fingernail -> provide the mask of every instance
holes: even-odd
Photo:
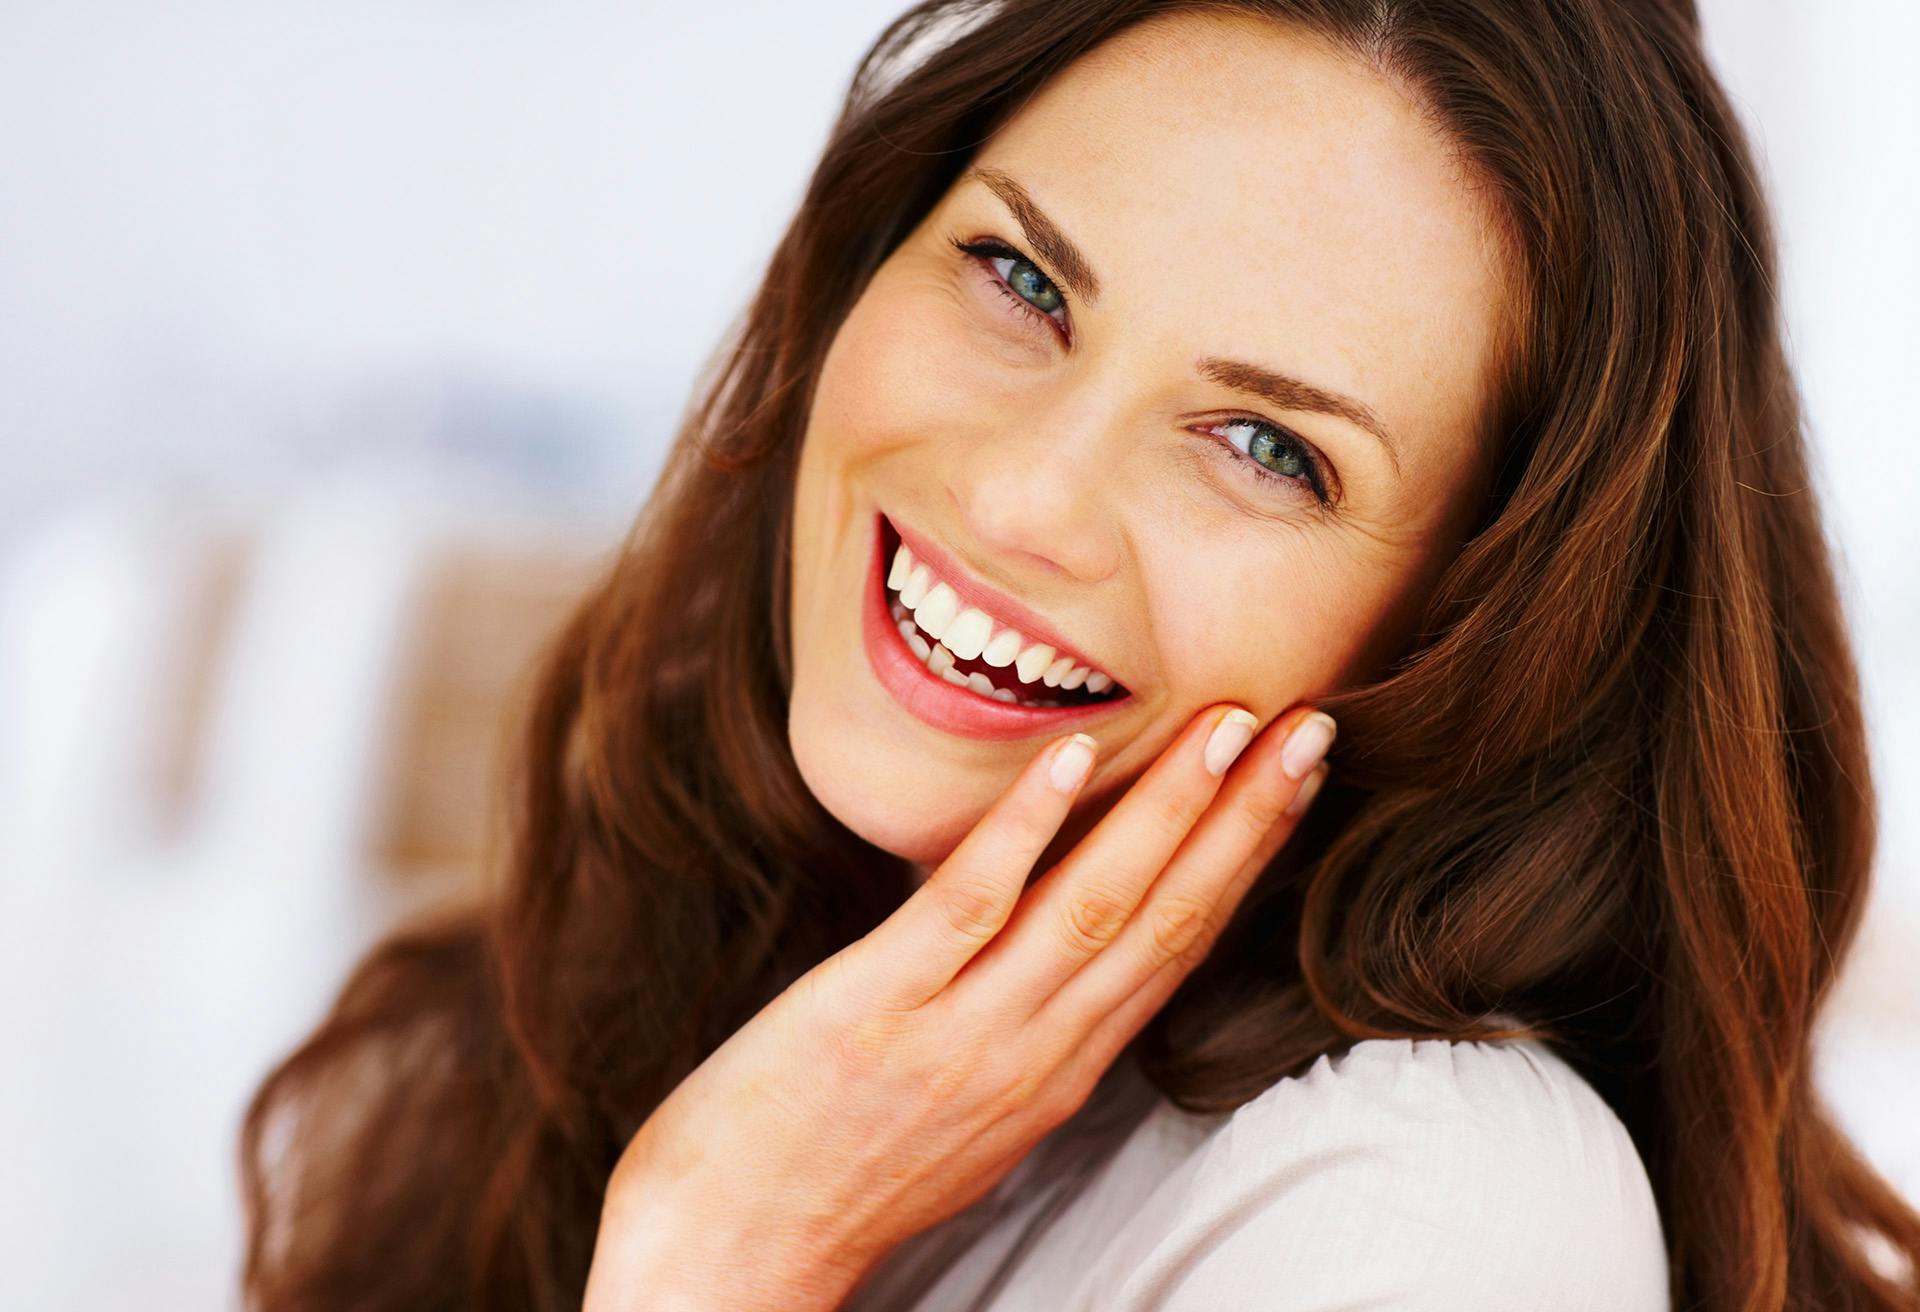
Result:
[[[1304,813],[1315,797],[1328,773],[1328,768],[1323,763],[1298,786],[1295,796],[1286,807],[1284,814],[1288,817],[1296,817]]]
[[[1049,778],[1053,788],[1062,793],[1071,793],[1085,778],[1094,758],[1095,740],[1087,734],[1077,732],[1056,753],[1049,767]]]
[[[1282,751],[1281,761],[1283,769],[1291,778],[1300,779],[1322,760],[1335,736],[1336,726],[1332,718],[1323,712],[1316,711],[1299,722],[1291,731]]]
[[[1204,751],[1204,764],[1209,774],[1220,776],[1250,741],[1257,718],[1244,709],[1234,708],[1223,715],[1209,735]]]

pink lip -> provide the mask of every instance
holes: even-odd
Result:
[[[988,613],[995,619],[1016,627],[1027,641],[1044,642],[1054,647],[1056,656],[1069,656],[1077,664],[1099,669],[1106,668],[1088,658],[1054,632],[1043,618],[1017,600],[972,579],[956,559],[889,515],[886,520],[910,550],[916,562],[925,561],[933,573],[952,587],[959,596],[962,608],[974,606]]]
[[[1038,708],[993,700],[951,683],[932,672],[907,647],[886,605],[884,535],[883,518],[876,515],[865,602],[862,607],[863,645],[878,680],[903,707],[923,721],[946,732],[975,739],[1007,740],[1045,733],[1058,733],[1104,714],[1132,699],[1130,695],[1070,708]],[[1031,613],[1016,605],[1002,607],[996,594],[980,589],[966,597],[1010,621],[1021,625]],[[929,566],[951,582],[944,555],[928,551]],[[917,560],[922,555],[916,539],[904,539]],[[1035,626],[1039,640],[1052,641],[1041,625]]]

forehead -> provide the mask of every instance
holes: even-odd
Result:
[[[1150,20],[1103,44],[1059,74],[981,150],[980,161],[1015,176],[1087,256],[1102,284],[1096,317],[1159,335],[1170,351],[1242,359],[1276,368],[1370,404],[1414,456],[1432,453],[1432,444],[1471,441],[1491,385],[1507,285],[1493,224],[1449,143],[1396,85],[1319,39],[1269,20],[1215,13]]]

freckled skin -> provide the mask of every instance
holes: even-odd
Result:
[[[1065,853],[1202,706],[1230,698],[1266,722],[1289,707],[1370,676],[1399,643],[1464,534],[1489,471],[1480,418],[1495,380],[1497,328],[1508,291],[1490,220],[1441,139],[1393,83],[1322,43],[1276,24],[1236,17],[1183,15],[1137,26],[1068,68],[982,149],[975,162],[1015,177],[1088,259],[1102,286],[1094,304],[1065,291],[1071,341],[1011,306],[979,263],[950,244],[994,236],[1046,266],[1002,202],[979,181],[960,182],[878,270],[832,343],[808,423],[795,493],[791,741],[807,785],[846,826],[925,869],[938,864],[1046,741],[980,742],[945,734],[907,714],[876,681],[861,647],[860,618],[873,515],[882,505],[946,547],[986,581],[1024,599],[1138,694],[1130,707],[1089,727],[1102,744],[1098,768],[1048,859]],[[1192,363],[1202,355],[1254,362],[1363,401],[1401,438],[1404,483],[1366,431],[1326,414],[1282,410],[1202,377]],[[1322,513],[1307,484],[1257,481],[1222,438],[1193,430],[1243,416],[1259,417],[1301,435],[1334,470],[1336,506]]]

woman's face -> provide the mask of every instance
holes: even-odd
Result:
[[[837,334],[823,367],[800,457],[793,529],[791,743],[804,778],[826,808],[866,839],[928,869],[942,860],[1046,741],[1078,729],[1098,738],[1101,758],[1060,843],[1083,833],[1201,707],[1230,699],[1267,721],[1290,707],[1370,676],[1406,637],[1424,597],[1465,534],[1488,471],[1481,422],[1492,391],[1505,276],[1490,223],[1448,148],[1392,84],[1311,38],[1253,19],[1183,16],[1134,27],[1065,70],[980,150],[971,169],[878,270]],[[900,541],[926,570],[900,594],[886,586]],[[921,621],[910,643],[890,609],[905,599]]]

